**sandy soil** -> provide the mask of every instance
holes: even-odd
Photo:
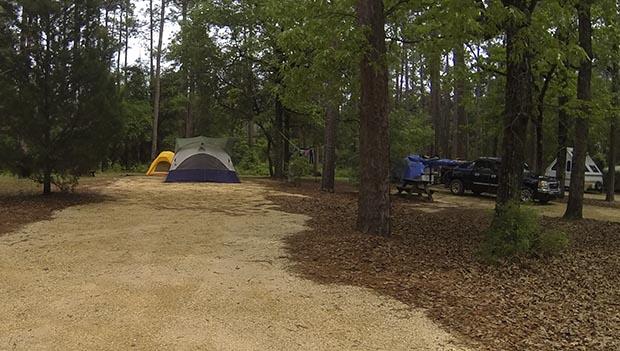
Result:
[[[219,350],[461,350],[456,341],[427,318],[422,310],[412,310],[402,303],[361,288],[317,284],[291,275],[281,239],[304,228],[306,217],[278,211],[265,197],[274,191],[253,182],[238,185],[196,184],[162,184],[158,178],[133,177],[120,180],[106,187],[103,192],[110,197],[110,201],[68,208],[54,215],[53,220],[34,223],[0,238],[0,349],[35,350],[49,349],[64,350],[120,350],[124,349]]]

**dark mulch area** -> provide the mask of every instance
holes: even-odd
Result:
[[[39,195],[22,195],[0,196],[0,236],[15,230],[24,225],[35,222],[50,219],[54,212],[72,206],[105,201],[107,198],[96,193],[80,193],[60,194],[61,193],[47,196]]]
[[[319,192],[317,183],[304,183],[301,187],[275,186],[284,191],[300,193],[310,197],[274,196],[270,198],[285,211],[309,215],[311,230],[289,237],[287,247],[293,264],[292,269],[304,277],[323,283],[347,284],[370,288],[393,297],[413,307],[425,308],[431,318],[476,347],[491,350],[620,350],[620,224],[595,221],[565,222],[558,219],[544,218],[542,223],[547,227],[561,228],[570,234],[570,251],[556,258],[490,266],[479,261],[475,252],[490,221],[491,212],[466,209],[451,209],[436,213],[424,213],[410,204],[419,200],[393,201],[393,237],[388,239],[359,234],[353,230],[357,205],[354,193],[323,194]]]
[[[100,188],[113,182],[115,178],[105,177],[89,180],[86,185],[80,185],[76,191],[72,193],[65,193],[55,192],[49,195],[43,195],[31,184],[25,181],[20,181],[10,178],[5,179],[0,188],[0,236],[10,232],[16,230],[24,225],[35,222],[50,219],[54,212],[60,210],[73,206],[92,203],[97,203],[109,200],[109,197],[99,193]]]

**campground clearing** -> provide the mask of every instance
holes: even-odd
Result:
[[[413,197],[393,197],[394,237],[387,239],[361,235],[352,231],[356,205],[354,189],[340,184],[336,194],[319,193],[317,182],[307,181],[298,188],[257,178],[239,184],[164,184],[159,177],[125,177],[117,180],[89,181],[85,192],[72,196],[55,195],[47,200],[21,192],[0,196],[4,211],[0,211],[0,296],[0,349],[89,349],[322,350],[491,350],[618,349],[620,345],[620,280],[620,208],[602,206],[594,199],[585,209],[586,216],[599,219],[572,223],[551,217],[561,212],[562,203],[534,207],[547,216],[543,224],[567,231],[571,239],[570,250],[556,259],[532,260],[490,267],[476,261],[476,251],[493,205],[493,198],[456,197],[441,191],[433,204]]]
[[[369,349],[412,350],[461,350],[459,342],[431,321],[421,309],[409,309],[406,304],[364,288],[339,285],[321,285],[296,276],[288,271],[289,262],[282,239],[306,229],[307,216],[279,211],[267,196],[293,196],[250,181],[239,185],[211,184],[162,184],[161,178],[127,177],[100,189],[105,201],[70,207],[54,214],[51,219],[30,224],[0,236],[0,330],[0,348],[23,350],[52,349],[72,350],[97,349],[181,350],[188,349],[222,350]]]

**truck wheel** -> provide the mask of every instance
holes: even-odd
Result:
[[[602,192],[603,190],[603,184],[600,182],[596,182],[595,185],[595,190],[598,192]]]
[[[522,202],[531,202],[533,199],[534,195],[532,190],[528,188],[523,188],[521,191],[520,198]]]
[[[464,185],[462,181],[457,179],[455,179],[450,182],[450,190],[452,194],[457,195],[462,195],[464,192]]]

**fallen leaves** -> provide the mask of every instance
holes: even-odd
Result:
[[[363,235],[354,231],[357,202],[354,193],[321,194],[317,185],[307,183],[298,188],[280,187],[282,191],[302,193],[307,197],[272,196],[271,200],[277,203],[283,211],[310,215],[309,230],[290,237],[287,244],[294,271],[309,279],[324,283],[348,284],[370,288],[416,307],[426,309],[429,316],[449,330],[459,334],[473,345],[487,350],[580,350],[616,350],[620,348],[620,224],[588,220],[577,222],[566,222],[559,219],[543,218],[543,226],[566,230],[571,240],[569,251],[555,259],[533,260],[489,266],[479,262],[476,255],[483,231],[490,223],[491,212],[471,209],[444,209],[430,213],[421,211],[409,201],[398,200],[393,203],[393,237],[387,238]]]

